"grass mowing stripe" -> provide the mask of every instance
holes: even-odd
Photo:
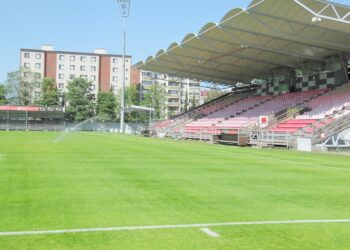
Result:
[[[240,222],[212,223],[196,224],[189,224],[169,225],[147,226],[140,226],[118,227],[96,228],[75,229],[57,230],[26,231],[12,232],[0,232],[0,236],[9,236],[32,235],[57,234],[78,233],[96,232],[111,231],[124,231],[147,230],[174,229],[183,228],[196,228],[219,227],[235,226],[252,225],[270,225],[293,224],[307,224],[330,223],[350,223],[350,219],[336,219],[334,220],[297,220],[275,221],[262,221]]]

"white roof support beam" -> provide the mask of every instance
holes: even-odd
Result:
[[[343,23],[348,24],[350,24],[350,21],[347,21],[346,18],[349,17],[350,13],[350,8],[349,10],[342,18],[333,3],[326,4],[325,2],[325,7],[319,12],[317,12],[305,4],[298,0],[294,0],[295,4],[296,3],[304,9],[316,17],[317,17]],[[327,15],[322,14],[327,8],[331,7],[334,13],[337,17],[337,18]]]

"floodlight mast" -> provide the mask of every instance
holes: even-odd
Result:
[[[125,132],[125,127],[124,123],[125,119],[125,95],[126,75],[126,61],[125,63],[126,57],[126,20],[129,15],[130,3],[131,0],[117,0],[121,12],[121,16],[123,19],[123,37],[122,41],[123,51],[123,71],[122,75],[123,79],[122,78],[121,96],[121,100],[120,121],[120,132],[123,133]]]

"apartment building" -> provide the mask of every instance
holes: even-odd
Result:
[[[113,90],[116,94],[122,85],[123,73],[123,61],[121,55],[107,54],[107,51],[103,49],[97,49],[92,53],[88,53],[61,51],[55,51],[53,46],[49,45],[45,45],[40,50],[32,49],[21,49],[20,54],[21,77],[23,82],[28,83],[35,83],[31,94],[34,99],[40,98],[41,94],[41,83],[44,77],[54,78],[58,88],[62,93],[67,91],[68,82],[74,78],[84,78],[92,82],[93,85],[92,90],[96,97],[99,91],[108,91]],[[126,56],[126,86],[130,86],[131,72],[131,56]]]
[[[134,84],[138,84],[139,88],[141,91],[141,95],[147,94],[149,88],[155,84],[159,84],[164,86],[167,94],[166,99],[166,107],[164,107],[164,111],[167,117],[185,112],[187,106],[187,109],[191,109],[193,105],[197,106],[200,104],[201,100],[200,82],[195,80],[185,79],[170,75],[166,74],[159,73],[146,71],[141,71],[132,67],[132,73],[133,77],[132,82]]]

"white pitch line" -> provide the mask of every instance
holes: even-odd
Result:
[[[97,228],[74,229],[58,230],[52,230],[30,231],[4,232],[0,232],[0,236],[9,236],[32,235],[38,235],[57,234],[80,233],[96,232],[117,231],[125,231],[148,230],[173,229],[184,228],[198,228],[221,227],[233,226],[254,225],[264,225],[287,224],[305,224],[328,223],[350,223],[350,219],[336,219],[334,220],[297,220],[275,221],[262,221],[240,222],[212,223],[198,224],[189,224],[169,225],[147,226],[139,226],[119,227]]]
[[[259,158],[262,159],[277,161],[282,162],[291,163],[299,165],[302,165],[314,168],[320,168],[318,169],[325,168],[339,170],[346,171],[350,171],[350,169],[335,167],[321,165],[295,161],[282,159],[279,158],[267,157],[255,155],[253,157]],[[221,150],[219,151],[221,152],[228,153],[232,155],[233,154],[235,155],[248,156],[250,157],[251,155],[239,152],[232,152]]]
[[[220,236],[220,235],[213,231],[208,228],[201,228],[200,230],[205,233],[211,237],[215,238],[219,238]]]
[[[341,168],[335,167],[326,166],[314,164],[305,163],[303,162],[299,162],[288,160],[281,159],[277,158],[273,158],[260,156],[253,156],[255,157],[263,159],[272,160],[283,162],[289,163],[298,164],[304,165],[316,168],[324,168],[340,170],[345,171],[350,171],[350,169]]]

